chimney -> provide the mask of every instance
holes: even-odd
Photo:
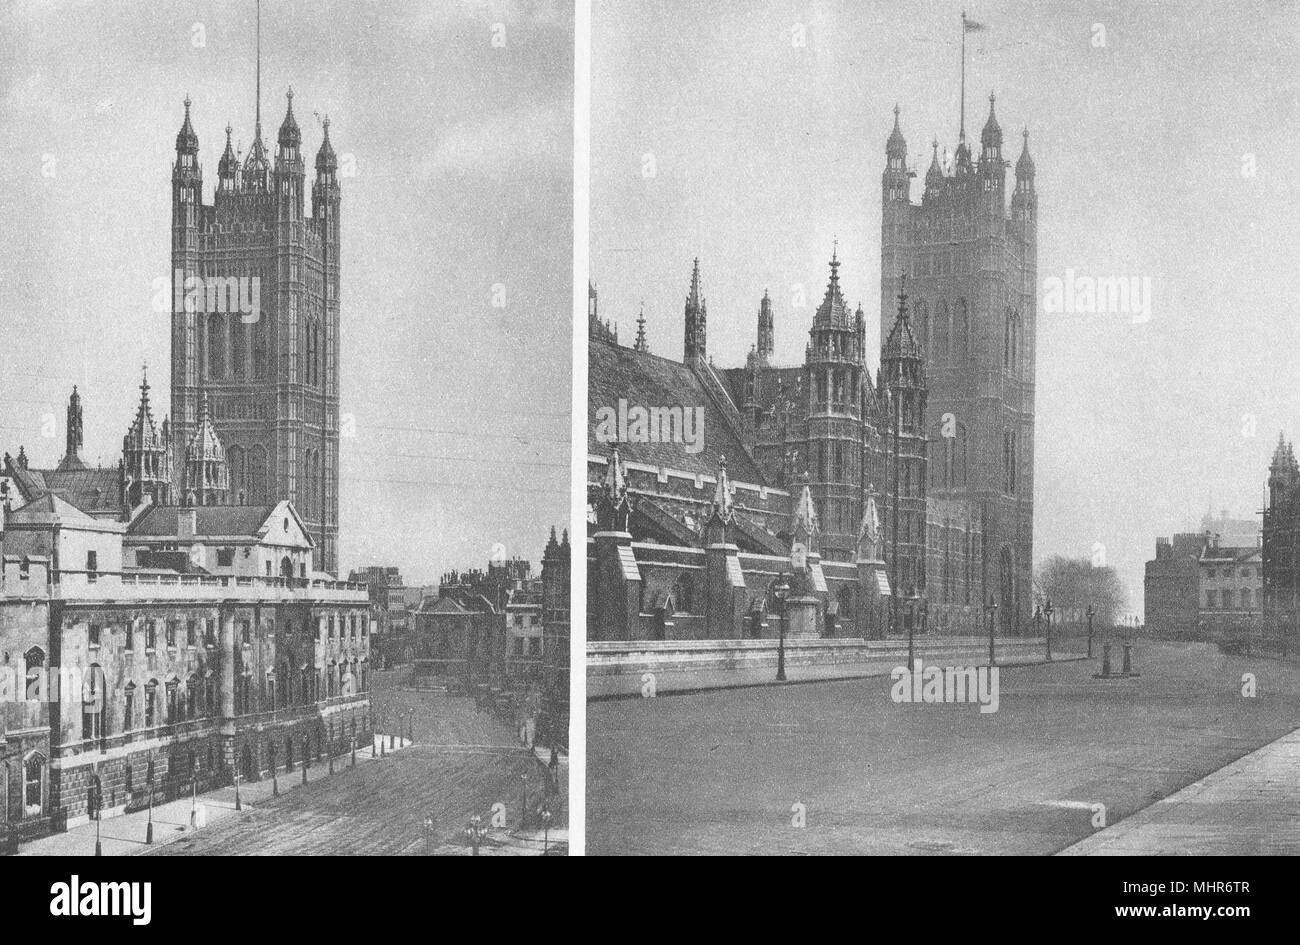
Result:
[[[196,526],[197,510],[193,507],[178,509],[177,536],[180,541],[192,540],[196,532]]]

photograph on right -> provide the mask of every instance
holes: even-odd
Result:
[[[617,3],[593,8],[586,516],[586,851],[592,854],[1177,855],[1300,853],[1293,783],[1277,774],[1300,765],[1300,469],[1290,439],[1300,431],[1300,388],[1292,384],[1291,249],[1300,237],[1290,145],[1297,139],[1297,3],[1214,5],[851,3]]]

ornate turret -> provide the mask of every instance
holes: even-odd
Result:
[[[301,146],[301,132],[295,117],[292,104],[294,94],[291,87],[286,93],[287,103],[287,110],[278,133],[277,142],[282,151],[294,149],[296,157],[296,150]]]
[[[617,448],[610,455],[598,498],[596,503],[597,525],[601,531],[627,532],[630,508],[624,469]]]
[[[155,504],[170,504],[173,474],[173,461],[170,443],[158,430],[153,419],[149,397],[150,387],[146,372],[142,372],[141,395],[136,415],[123,441],[123,485],[125,504],[132,509],[147,498]]]
[[[187,95],[184,100],[185,112],[182,127],[177,135],[175,148],[178,154],[197,155],[199,146],[198,138],[192,126],[190,114],[191,98]]]
[[[1001,192],[1004,186],[1005,172],[1005,165],[1002,155],[1002,133],[995,114],[995,95],[990,93],[990,112],[981,135],[981,152],[979,164],[980,177],[991,181],[995,192]],[[999,215],[1003,211],[1000,199],[997,204]]]
[[[925,199],[928,200],[943,193],[945,187],[946,179],[938,157],[938,141],[936,138],[932,143],[932,161],[925,178]]]
[[[689,293],[685,304],[684,315],[684,362],[689,366],[703,365],[706,361],[707,355],[706,333],[707,313],[706,302],[701,293],[699,259],[695,257]]]
[[[645,329],[646,322],[643,307],[637,316],[637,332],[634,344],[634,350],[644,353],[648,353],[649,349]]]
[[[1021,182],[1025,182],[1032,191],[1035,172],[1035,165],[1029,151],[1028,142],[1029,133],[1027,127],[1023,132],[1023,142],[1022,152],[1015,165],[1015,174],[1017,182],[1017,189],[1020,189]]]
[[[774,323],[771,299],[766,288],[758,312],[757,343],[756,350],[758,358],[765,364],[770,362],[774,351]]]
[[[60,470],[85,468],[85,464],[81,461],[79,454],[83,444],[82,406],[80,397],[75,384],[66,410],[66,442],[65,453],[58,466]]]
[[[233,127],[228,123],[226,127],[226,142],[224,151],[218,163],[218,194],[228,194],[234,192],[238,169],[238,161],[232,143]]]
[[[225,504],[228,492],[228,474],[222,445],[211,420],[206,391],[201,400],[199,423],[186,447],[184,478],[184,504],[203,505]]]

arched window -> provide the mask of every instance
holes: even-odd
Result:
[[[258,320],[250,326],[252,330],[252,340],[253,376],[257,379],[263,379],[270,375],[268,354],[270,346],[270,330],[269,321],[264,312],[259,314]]]
[[[262,445],[258,444],[250,448],[247,459],[246,490],[246,501],[250,504],[259,504],[267,501],[267,451]]]
[[[91,665],[84,679],[82,697],[83,704],[82,715],[82,740],[99,741],[106,735],[103,710],[104,696],[104,679],[102,667],[96,663]]]
[[[45,669],[45,652],[39,647],[32,647],[25,654],[26,680],[25,696],[27,700],[45,701],[47,697],[47,683]]]
[[[152,679],[145,685],[145,728],[151,728],[161,724],[158,712],[158,683],[157,679]]]
[[[124,689],[123,731],[129,731],[133,729],[135,722],[136,693],[137,689],[134,682],[128,682]]]
[[[231,318],[232,342],[231,360],[233,377],[238,380],[244,379],[247,374],[249,340],[248,336],[251,326],[245,323],[239,318]]]
[[[207,325],[207,339],[208,377],[215,379],[223,379],[226,375],[225,358],[226,354],[225,345],[225,316],[220,313],[213,313],[208,316]]]
[[[944,362],[949,360],[951,356],[950,342],[951,324],[951,316],[949,308],[946,302],[941,300],[936,304],[934,329],[935,337],[935,361]]]
[[[952,359],[956,361],[963,361],[968,357],[970,349],[969,327],[969,314],[967,302],[964,298],[958,300],[955,307],[952,349]]]
[[[674,585],[673,598],[675,613],[691,613],[693,609],[693,581],[690,574],[682,573],[678,577]]]
[[[248,489],[247,468],[247,460],[245,451],[241,446],[231,445],[226,451],[226,458],[228,470],[231,499],[237,502],[240,491],[247,493]]]
[[[28,815],[38,815],[42,812],[45,789],[45,781],[46,759],[40,752],[32,752],[23,762],[24,782],[24,812]]]
[[[928,304],[923,300],[918,299],[915,304],[916,306],[916,319],[919,341],[928,353],[930,344],[930,321]]]

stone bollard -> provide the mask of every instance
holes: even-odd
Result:
[[[1111,664],[1111,644],[1108,642],[1103,644],[1102,668],[1101,675],[1102,678],[1107,678],[1112,675]]]
[[[1123,663],[1122,672],[1124,676],[1132,676],[1131,663],[1131,653],[1132,643],[1125,642],[1123,645]]]

